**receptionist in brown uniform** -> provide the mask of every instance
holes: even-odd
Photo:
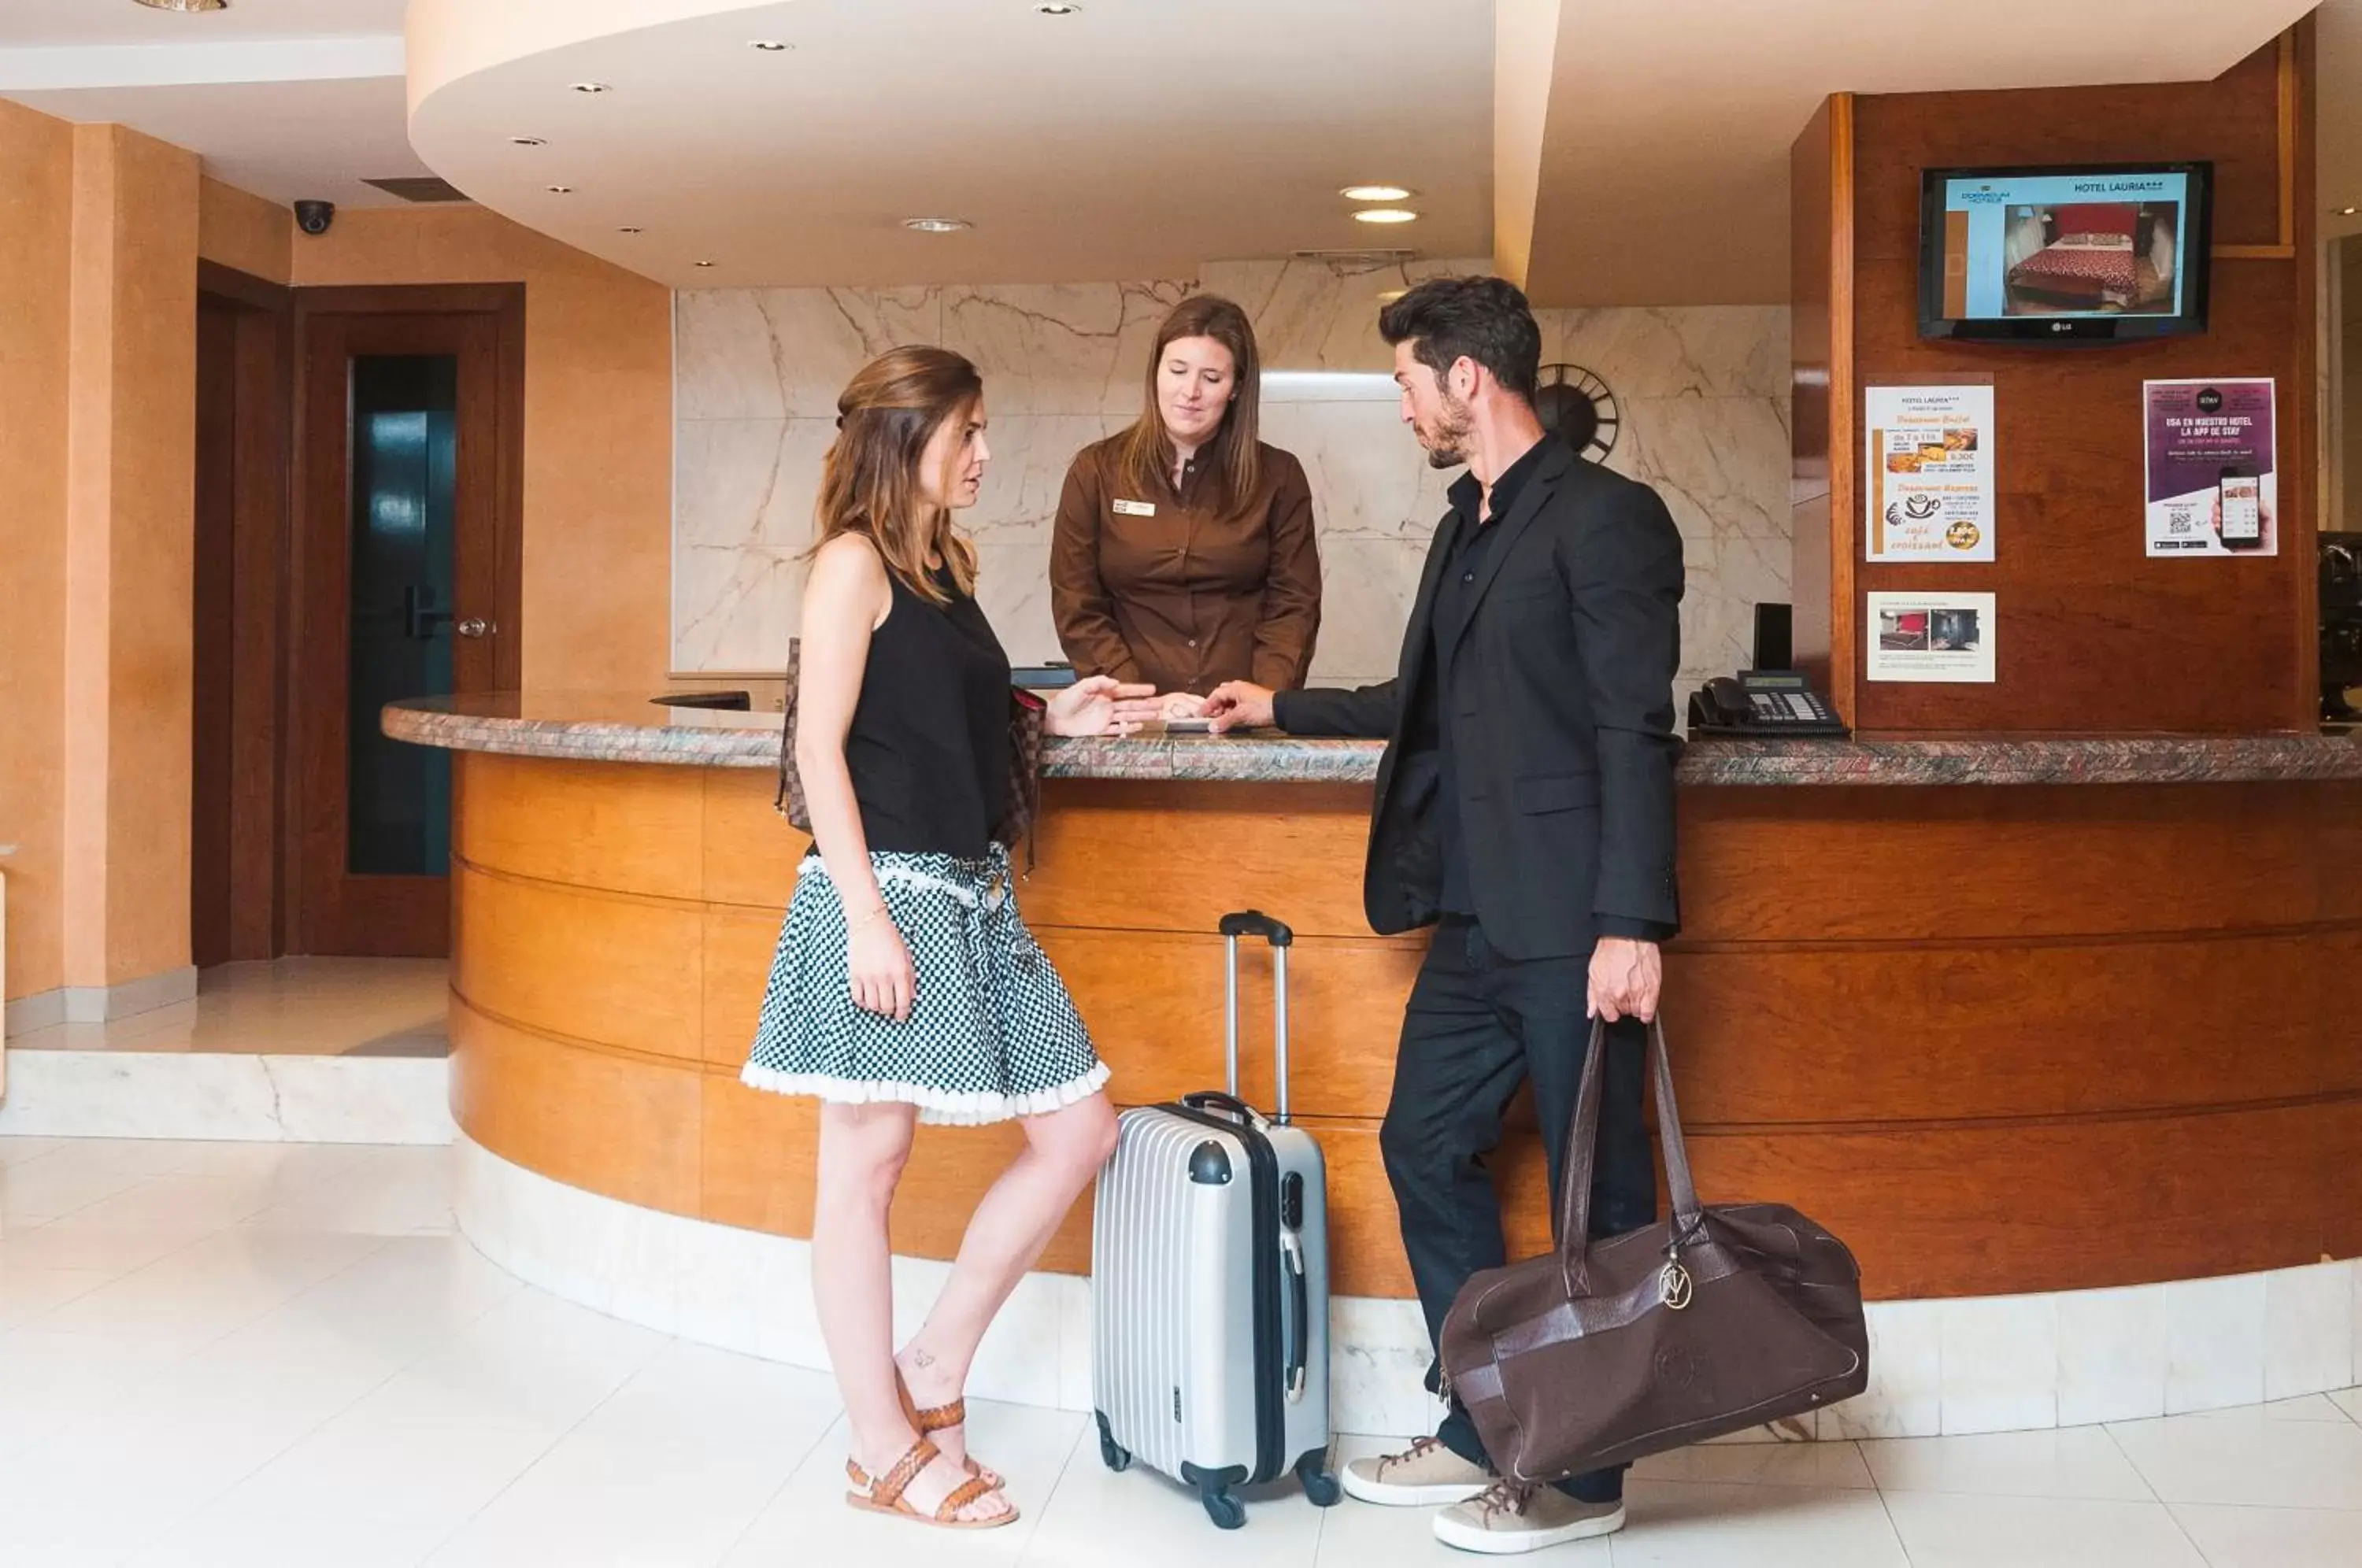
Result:
[[[1129,428],[1078,452],[1066,476],[1055,521],[1051,564],[1053,611],[1063,649],[1078,673],[1153,684],[1166,717],[1194,716],[1205,696],[1228,679],[1286,689],[1303,686],[1313,655],[1322,592],[1311,495],[1302,466],[1294,455],[1258,441],[1260,367],[1252,326],[1237,304],[1203,294],[1176,305],[1158,331],[1142,417]]]

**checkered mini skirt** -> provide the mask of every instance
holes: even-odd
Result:
[[[846,922],[838,892],[817,854],[805,857],[783,924],[751,1055],[740,1077],[750,1087],[843,1103],[911,1103],[926,1123],[977,1124],[1052,1111],[1098,1091],[1109,1078],[1064,983],[1019,915],[1007,853],[997,845],[986,860],[966,860],[944,855],[871,854],[881,896],[912,957],[916,988],[910,1019],[900,1021],[856,1007],[851,991]]]

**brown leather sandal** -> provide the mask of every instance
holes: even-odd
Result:
[[[965,1400],[957,1398],[948,1405],[919,1409],[898,1364],[895,1372],[896,1388],[904,1416],[918,1433],[924,1436],[965,1425]],[[1005,1489],[1006,1479],[968,1454],[963,1463],[969,1477],[982,1480],[992,1489]],[[846,1474],[855,1486],[866,1486],[869,1481],[857,1463],[848,1459]]]
[[[902,1456],[885,1477],[846,1494],[846,1504],[857,1509],[907,1518],[936,1528],[963,1530],[981,1530],[999,1528],[1015,1521],[1019,1515],[1012,1505],[993,1517],[972,1519],[958,1518],[960,1510],[990,1495],[996,1490],[974,1476],[956,1486],[930,1515],[921,1513],[904,1499],[908,1485],[941,1455],[931,1441],[922,1436]]]
[[[923,1409],[918,1408],[898,1365],[896,1372],[897,1391],[906,1418],[922,1436],[966,1426],[966,1415],[964,1397],[945,1405]],[[1005,1488],[1005,1478],[981,1463],[971,1454],[964,1460],[970,1477],[981,1479],[993,1488]]]

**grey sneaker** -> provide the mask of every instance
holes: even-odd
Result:
[[[1344,1470],[1341,1479],[1345,1494],[1363,1502],[1392,1507],[1430,1507],[1466,1502],[1485,1492],[1494,1479],[1487,1471],[1460,1457],[1433,1436],[1418,1438],[1403,1452],[1353,1460]]]
[[[1518,1554],[1615,1533],[1623,1528],[1627,1519],[1623,1503],[1584,1503],[1551,1486],[1522,1484],[1498,1480],[1479,1496],[1442,1510],[1434,1520],[1434,1534],[1440,1542],[1462,1551],[1492,1554]]]

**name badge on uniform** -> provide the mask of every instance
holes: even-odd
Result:
[[[1145,517],[1155,515],[1157,510],[1154,503],[1127,499],[1117,499],[1112,502],[1112,509],[1117,514]]]

